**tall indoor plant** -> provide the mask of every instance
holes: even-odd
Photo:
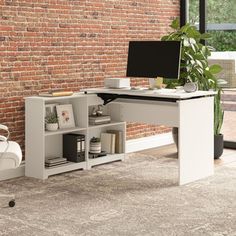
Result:
[[[196,83],[199,90],[205,90],[203,91],[213,90],[217,92],[214,102],[214,130],[215,140],[219,136],[221,137],[222,141],[221,143],[215,141],[215,145],[221,146],[223,151],[223,137],[220,133],[223,121],[223,112],[221,104],[221,94],[222,90],[215,75],[221,71],[221,67],[218,65],[213,65],[209,66],[207,58],[211,55],[212,47],[207,45],[202,44],[202,40],[209,39],[211,36],[207,33],[201,34],[196,28],[196,27],[188,23],[180,28],[179,20],[178,18],[172,21],[171,27],[174,31],[162,37],[162,41],[181,41],[181,56],[180,75],[179,80],[171,80],[166,79],[164,80],[167,87],[172,88],[178,86],[184,86],[187,82]],[[177,128],[174,128],[172,132],[176,134]],[[217,159],[222,152],[218,151]],[[215,153],[217,148],[215,147]]]
[[[222,108],[221,99],[221,95],[222,89],[220,88],[218,88],[217,93],[215,96],[214,103],[214,158],[217,159],[222,155],[223,151],[223,134],[221,134],[221,130],[223,122],[224,114],[224,112]]]

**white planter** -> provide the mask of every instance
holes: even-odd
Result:
[[[58,129],[58,123],[47,123],[46,126],[46,130],[50,131],[54,131]]]

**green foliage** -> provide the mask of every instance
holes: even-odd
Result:
[[[45,122],[49,124],[50,123],[51,124],[59,122],[58,121],[58,119],[55,113],[51,113],[45,118]]]
[[[217,51],[236,51],[236,32],[234,31],[211,31],[212,37],[212,38],[208,40],[208,44],[212,45],[216,50]]]
[[[224,23],[234,23],[235,25],[236,19],[236,7],[235,0],[207,0],[207,15],[206,19],[208,24],[213,23],[217,24]],[[210,31],[212,38],[206,41],[208,44],[213,46],[217,51],[236,51],[236,32],[232,30],[233,31],[227,31],[213,30]],[[195,25],[199,25],[199,0],[191,0],[189,3],[189,20],[190,24]]]
[[[216,95],[215,94],[214,105],[214,117],[215,115],[214,124],[214,134],[216,135],[220,134],[221,128],[223,123],[224,113],[224,112],[221,106],[221,88],[219,88]]]
[[[190,24],[185,25],[180,28],[178,19],[176,19],[172,22],[171,26],[174,31],[162,37],[162,41],[180,41],[182,46],[181,51],[181,60],[180,77],[178,81],[172,81],[165,78],[165,82],[169,88],[175,86],[180,85],[184,85],[188,81],[197,82],[200,90],[216,89],[218,85],[217,84],[217,80],[214,74],[219,72],[222,68],[218,65],[214,65],[209,68],[207,59],[211,53],[212,47],[203,45],[200,41],[210,37],[210,35],[206,33],[201,35],[196,28]]]
[[[236,7],[235,0],[208,0],[206,1],[207,5],[207,23],[235,23],[236,21],[236,16],[235,11],[236,13]],[[191,24],[194,24],[199,23],[199,0],[192,0],[190,1],[189,2],[189,19]]]
[[[180,76],[179,80],[164,79],[164,83],[166,83],[168,88],[172,88],[179,85],[183,86],[187,81],[197,82],[199,90],[203,90],[207,91],[212,90],[217,91],[217,95],[215,97],[215,110],[214,117],[215,131],[214,129],[215,134],[219,134],[220,130],[222,126],[223,118],[223,111],[221,105],[221,89],[215,76],[215,74],[219,73],[222,69],[219,65],[213,65],[209,66],[207,58],[210,56],[213,49],[211,46],[206,46],[201,43],[201,39],[209,39],[211,34],[200,34],[196,27],[189,24],[180,27],[176,19],[171,24],[173,31],[167,35],[163,36],[161,40],[166,41],[181,41],[181,61]]]

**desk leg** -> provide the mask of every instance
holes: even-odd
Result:
[[[214,171],[214,135],[213,131],[214,103],[213,105],[214,97],[205,97],[201,98],[181,101],[179,103],[179,113],[180,117],[179,122],[179,146],[178,150],[179,160],[179,185],[185,184],[204,178],[208,176],[213,175]]]

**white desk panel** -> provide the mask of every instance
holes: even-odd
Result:
[[[108,107],[113,110],[113,113],[118,120],[133,122],[145,122],[151,124],[160,124],[179,128],[179,145],[178,149],[179,169],[179,183],[180,185],[189,183],[211,175],[214,173],[214,155],[213,142],[214,134],[213,130],[214,112],[214,95],[217,93],[213,91],[198,91],[191,93],[187,93],[183,91],[179,91],[172,89],[166,89],[154,91],[146,90],[140,91],[124,89],[110,89],[103,88],[99,89],[88,89],[86,93],[93,93],[121,95],[130,95],[126,98],[118,98],[108,103]],[[158,101],[158,98],[163,99],[163,98],[168,101]],[[147,100],[149,96],[151,100]]]
[[[109,94],[126,95],[134,96],[153,97],[162,98],[181,99],[188,99],[198,97],[215,95],[217,93],[214,91],[198,91],[190,93],[184,92],[183,90],[169,89],[150,90],[148,89],[139,90],[123,89],[117,89],[99,88],[90,88],[92,89],[87,89],[81,90],[89,94],[90,93],[105,93]]]
[[[127,99],[119,98],[108,104],[109,109],[112,109],[112,114],[115,114],[115,117],[122,121],[131,122],[141,122],[150,124],[155,125],[164,125],[174,127],[179,127],[179,112],[178,103],[174,102],[156,101],[143,100]]]

